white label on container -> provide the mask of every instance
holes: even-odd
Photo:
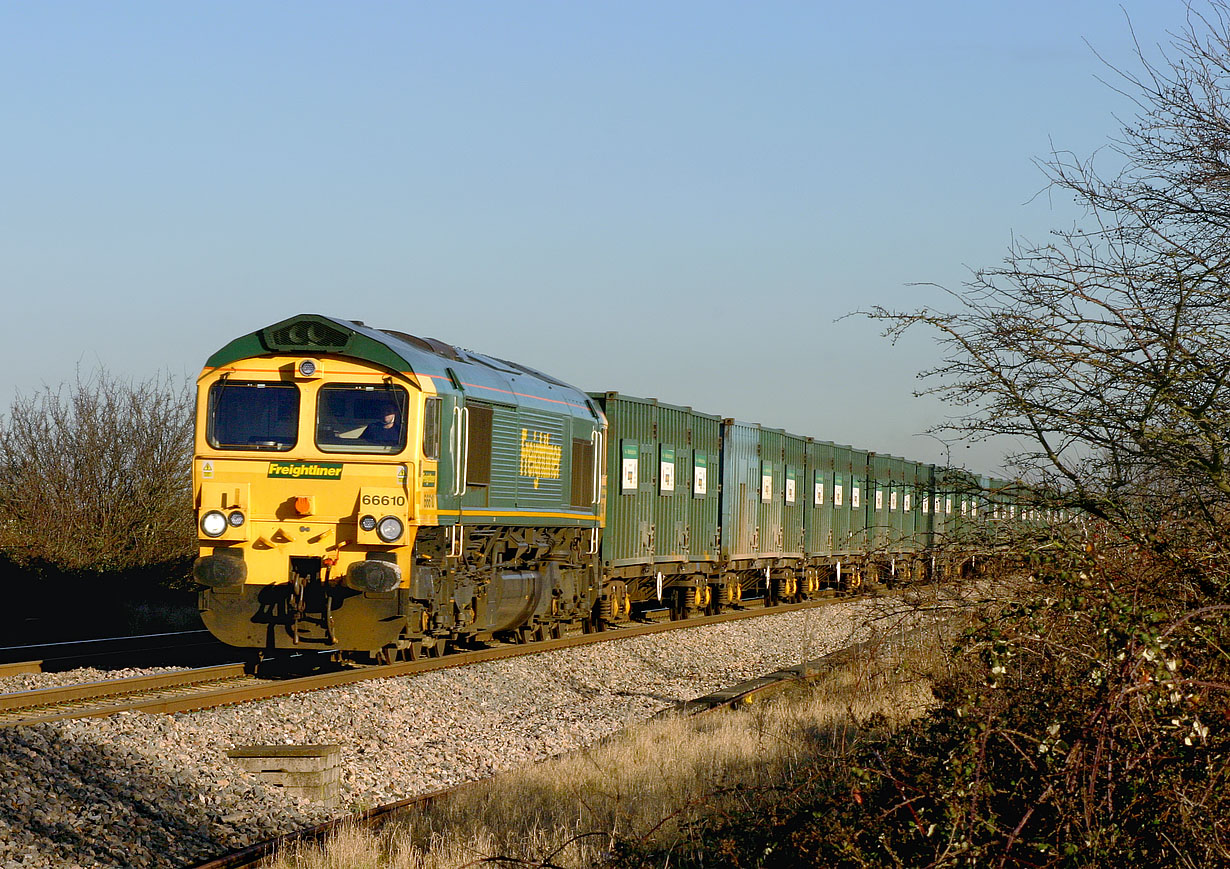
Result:
[[[660,472],[659,477],[660,493],[665,494],[672,494],[675,489],[675,452],[673,447],[662,445],[660,449]]]
[[[624,458],[622,465],[622,487],[624,491],[635,491],[638,487],[638,467],[639,463],[637,459],[632,459]]]

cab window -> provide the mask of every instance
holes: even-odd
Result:
[[[210,388],[207,428],[207,440],[214,449],[286,451],[296,446],[299,417],[299,390],[294,384],[275,382],[237,382],[222,379]]]
[[[441,429],[441,408],[442,402],[440,398],[428,398],[424,403],[424,419],[422,447],[424,458],[431,460],[438,460],[440,453]]]
[[[316,445],[322,452],[392,454],[401,452],[406,442],[406,423],[407,391],[399,386],[339,383],[321,386],[317,400]]]

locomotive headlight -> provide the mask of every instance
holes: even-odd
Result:
[[[303,359],[298,363],[297,370],[299,375],[304,378],[311,378],[317,375],[319,371],[319,365],[317,360],[308,358],[310,359]]]
[[[221,536],[226,531],[228,524],[227,517],[220,511],[212,510],[205,513],[201,519],[200,526],[203,533],[207,536],[212,538]]]
[[[383,541],[387,543],[392,543],[401,538],[404,532],[404,526],[399,518],[391,516],[386,516],[379,521],[376,528],[377,536]]]
[[[228,521],[229,525],[236,528],[240,527],[245,523],[246,519],[245,515],[240,511],[234,511],[228,515]]]
[[[376,520],[374,516],[369,515],[365,515],[360,518],[359,523],[360,528],[364,531],[369,532],[376,528]]]

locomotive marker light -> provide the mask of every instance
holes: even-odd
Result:
[[[404,526],[401,520],[394,516],[386,516],[379,520],[376,527],[377,536],[383,541],[387,543],[393,543],[400,539],[404,532]]]
[[[369,532],[373,531],[376,527],[376,520],[374,516],[370,515],[365,515],[360,518],[359,523],[360,528],[364,531]]]
[[[234,511],[229,515],[228,520],[229,525],[236,528],[241,527],[247,519],[241,511]]]
[[[205,513],[201,519],[200,526],[203,533],[208,537],[215,538],[220,536],[227,531],[228,523],[227,517],[220,511],[212,510]]]

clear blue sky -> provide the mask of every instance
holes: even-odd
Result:
[[[958,287],[970,269],[1001,261],[1012,235],[1036,238],[1074,218],[1069,202],[1036,195],[1045,181],[1032,161],[1054,146],[1086,154],[1105,144],[1132,107],[1097,79],[1109,75],[1092,49],[1118,65],[1133,64],[1130,25],[1149,54],[1186,20],[1180,0],[980,2],[272,2],[13,2],[0,3],[0,287],[6,327],[0,349],[0,403],[99,366],[141,380],[160,371],[195,377],[205,357],[233,337],[300,312],[320,312],[430,336],[534,365],[588,390],[614,389],[912,458],[944,460],[941,444],[920,435],[944,410],[911,394],[937,350],[921,336],[893,349],[867,320],[837,318],[860,307],[943,301],[924,281]],[[998,471],[998,453],[982,446],[953,456],[979,470]]]

